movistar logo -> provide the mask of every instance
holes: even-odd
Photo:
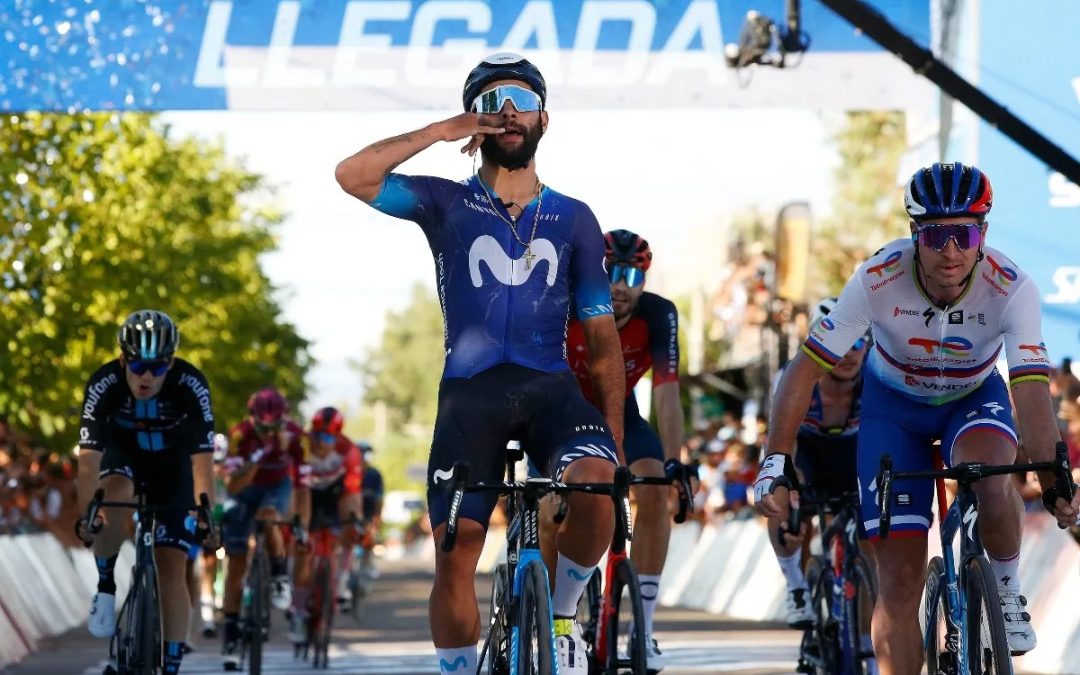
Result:
[[[481,270],[481,262],[486,263],[489,270],[498,282],[505,285],[515,286],[525,284],[542,262],[547,262],[546,282],[549,287],[555,285],[558,269],[558,256],[554,246],[548,239],[535,239],[530,246],[530,253],[517,259],[511,259],[496,239],[489,235],[482,235],[475,240],[469,249],[469,268],[473,287],[480,288],[484,282]]]
[[[458,656],[452,663],[447,661],[444,659],[440,659],[440,666],[443,671],[456,672],[459,668],[463,669],[467,667],[467,659],[463,656]]]
[[[449,481],[454,475],[452,470],[435,470],[433,474],[433,479],[436,484],[442,481]]]
[[[567,569],[568,576],[579,581],[584,581],[588,580],[591,576],[591,572],[580,573],[573,569]]]

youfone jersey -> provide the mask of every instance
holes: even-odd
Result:
[[[654,388],[665,383],[678,380],[679,353],[678,336],[678,314],[675,305],[670,301],[654,293],[643,292],[629,320],[619,331],[626,374],[626,396],[630,396],[634,387],[645,373],[653,369],[652,384]],[[583,327],[578,320],[570,323],[567,334],[567,348],[568,362],[578,380],[587,399],[595,405],[597,401],[589,371],[589,357]]]
[[[363,477],[363,461],[359,449],[344,436],[338,435],[333,449],[324,457],[318,457],[314,450],[314,441],[309,440],[305,463],[300,475],[301,483],[316,491],[324,490],[333,486],[339,481],[343,482],[343,494],[360,494]]]
[[[251,419],[245,419],[230,429],[229,454],[225,465],[233,470],[254,458],[258,461],[258,468],[252,482],[256,486],[272,486],[277,485],[287,478],[296,481],[305,460],[305,452],[303,446],[306,439],[303,429],[291,420],[286,420],[279,430],[262,435],[257,432]]]
[[[901,239],[888,244],[862,265],[848,281],[833,311],[813,327],[802,349],[827,370],[835,366],[857,338],[871,325],[875,344],[868,358],[868,369],[888,387],[922,403],[941,404],[968,395],[992,373],[1003,346],[1009,367],[1009,378],[1012,384],[1025,381],[1049,381],[1050,367],[1047,351],[1041,336],[1040,297],[1035,283],[1001,252],[985,246],[983,259],[976,264],[969,286],[962,296],[945,309],[938,308],[928,299],[917,280],[914,256],[915,248],[911,239]]]
[[[604,241],[596,218],[586,205],[545,186],[514,223],[520,239],[529,244],[529,256],[508,225],[510,217],[500,203],[490,204],[477,175],[458,183],[437,177],[390,174],[371,206],[388,215],[417,222],[426,236],[436,265],[439,298],[444,313],[445,378],[470,377],[500,363],[513,363],[545,372],[567,371],[565,337],[571,306],[580,319],[612,313],[609,284],[603,267]],[[539,210],[534,240],[533,224]]]
[[[104,451],[112,447],[126,453],[142,453],[162,459],[154,464],[171,465],[175,461],[185,475],[190,475],[190,461],[186,461],[191,455],[213,451],[214,433],[214,420],[208,383],[201,371],[189,362],[177,358],[166,375],[160,392],[151,399],[139,400],[134,397],[126,380],[125,367],[119,359],[106,363],[92,375],[86,387],[79,434],[79,448]]]

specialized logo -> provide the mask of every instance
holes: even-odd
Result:
[[[511,259],[496,239],[489,235],[482,235],[472,243],[469,253],[469,268],[473,287],[480,288],[484,282],[481,272],[481,262],[486,263],[489,270],[498,282],[504,285],[516,286],[526,283],[542,261],[548,262],[546,282],[549,287],[554,285],[557,277],[559,260],[554,246],[548,239],[537,239],[531,242],[530,252],[517,259]]]
[[[1017,279],[1017,272],[1011,268],[1000,265],[992,256],[987,256],[987,260],[995,274],[999,283],[1007,286]]]
[[[962,337],[956,336],[948,336],[942,341],[926,338],[913,337],[908,339],[908,344],[912,346],[921,346],[927,354],[933,354],[939,351],[944,355],[958,357],[965,357],[973,348],[973,344],[968,340]]]
[[[1056,292],[1044,296],[1044,301],[1050,304],[1073,304],[1080,303],[1080,267],[1072,266],[1062,266],[1054,270],[1051,280],[1056,288]]]
[[[978,513],[975,509],[974,505],[972,505],[963,516],[962,522],[967,525],[967,536],[969,540],[974,541],[973,532],[978,515]]]
[[[933,318],[935,314],[935,310],[931,307],[927,307],[922,314],[924,318],[924,325],[928,328],[930,322]]]
[[[902,251],[895,251],[886,257],[883,262],[867,268],[866,273],[875,275],[879,279],[887,275],[891,275],[899,266],[902,255]]]
[[[1003,406],[996,402],[989,402],[982,405],[987,409],[996,417],[997,417],[999,413],[1005,409]]]

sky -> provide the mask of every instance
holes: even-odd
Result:
[[[787,201],[808,200],[815,216],[828,211],[837,156],[827,139],[841,120],[834,114],[790,109],[724,110],[607,110],[551,111],[549,127],[537,154],[538,177],[553,188],[590,204],[603,229],[632,229],[648,239],[655,255],[648,289],[673,295],[716,283],[728,241],[726,222],[734,212],[757,206],[771,222],[773,210]],[[412,284],[419,282],[434,289],[434,268],[426,241],[416,224],[386,217],[341,191],[333,176],[337,162],[372,142],[418,128],[458,113],[447,111],[339,113],[295,112],[171,112],[162,116],[177,137],[193,135],[222,142],[228,153],[268,179],[288,217],[278,230],[279,248],[261,259],[265,271],[278,289],[285,315],[311,343],[318,364],[308,376],[310,397],[300,408],[306,412],[327,404],[356,410],[363,392],[359,376],[349,365],[379,343],[387,312],[404,308]],[[472,160],[458,152],[462,144],[439,143],[403,164],[397,171],[459,179],[473,173]]]

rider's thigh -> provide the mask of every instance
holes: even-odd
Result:
[[[1012,464],[1016,459],[1017,439],[1009,395],[1004,381],[995,371],[973,392],[964,398],[950,404],[949,418],[942,436],[942,456],[950,465],[965,462],[983,462],[997,464]]]

